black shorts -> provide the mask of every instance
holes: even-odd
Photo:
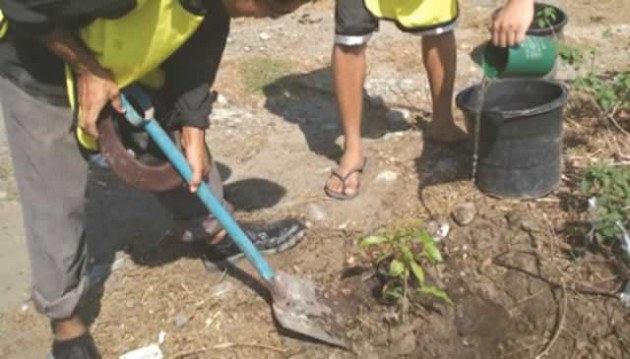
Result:
[[[364,0],[336,0],[335,19],[335,43],[340,45],[357,46],[365,44],[370,38],[373,32],[378,31],[380,19],[372,14],[366,7]],[[451,23],[426,29],[414,29],[406,28],[395,22],[398,27],[403,31],[423,36],[437,35],[453,31],[456,26],[456,18]],[[391,2],[396,0],[387,0]]]

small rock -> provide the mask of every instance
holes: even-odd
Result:
[[[272,36],[268,33],[266,32],[262,32],[259,34],[259,38],[264,41],[266,41],[270,39],[271,37]]]
[[[390,132],[384,135],[383,138],[385,140],[395,139],[403,137],[405,134],[405,132],[400,131],[398,132]]]
[[[460,204],[456,206],[452,213],[452,216],[454,220],[458,225],[463,226],[469,225],[475,219],[477,212],[475,205],[469,202],[467,203]]]
[[[227,99],[224,95],[220,94],[218,94],[217,99],[217,103],[220,105],[226,105],[228,104],[228,100]]]
[[[450,231],[450,226],[447,221],[430,221],[427,225],[427,229],[426,227],[428,233],[433,236],[436,241],[440,241],[447,237]]]
[[[398,85],[399,89],[404,93],[410,92],[414,90],[415,90],[414,81],[411,79],[404,79],[400,81]]]
[[[520,227],[521,224],[523,220],[523,213],[520,211],[516,210],[512,210],[505,215],[505,217],[507,221],[509,226],[514,229]]]
[[[307,213],[307,215],[308,219],[315,222],[319,222],[325,220],[327,216],[325,211],[324,211],[322,207],[316,204],[313,203],[308,206]]]
[[[249,52],[251,51],[251,47],[247,46],[244,46],[243,49],[245,52]]]
[[[179,328],[183,327],[187,324],[189,319],[187,318],[189,317],[184,314],[180,313],[181,314],[177,314],[173,319],[173,322],[176,327]]]
[[[395,172],[388,170],[386,170],[379,173],[376,178],[376,182],[392,182],[396,180],[398,176],[399,175]]]
[[[148,346],[131,351],[126,353],[119,357],[119,359],[163,359],[164,357],[158,345],[154,344],[149,346]]]
[[[21,310],[22,312],[26,312],[30,309],[30,305],[27,303],[25,303],[21,305]]]
[[[527,219],[526,219],[521,222],[521,229],[527,232],[535,231],[537,228],[537,227],[533,220]]]
[[[158,344],[160,344],[160,345],[164,343],[166,338],[166,332],[164,331],[160,331],[158,335]]]
[[[123,267],[125,260],[125,258],[124,257],[116,259],[112,265],[112,271],[115,271]]]

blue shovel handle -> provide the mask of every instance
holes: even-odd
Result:
[[[274,277],[274,271],[230,214],[213,194],[206,183],[202,181],[196,193],[202,202],[221,224],[233,240],[255,267],[263,279],[271,283]],[[140,116],[133,107],[124,93],[121,98],[127,120],[136,126],[143,127],[153,140],[160,148],[181,176],[189,183],[193,176],[192,169],[183,155],[170,138],[154,118],[145,118]],[[134,86],[125,91],[126,95],[134,98],[145,111],[152,109],[150,102],[147,95],[142,92],[139,88]]]

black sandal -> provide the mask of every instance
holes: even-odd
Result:
[[[350,170],[345,176],[340,174],[336,169],[331,171],[331,176],[333,176],[340,180],[343,186],[341,192],[332,191],[327,184],[324,188],[325,193],[330,197],[339,200],[349,200],[354,198],[359,195],[360,183],[360,179],[357,188],[355,194],[349,195],[345,194],[346,190],[347,181],[351,175],[356,174],[354,173],[362,174],[367,163],[367,158],[364,158],[363,163],[361,167]]]

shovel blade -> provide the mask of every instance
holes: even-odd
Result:
[[[334,314],[331,308],[323,303],[323,299],[315,285],[312,281],[296,277],[286,273],[276,272],[271,288],[273,303],[273,311],[277,320],[282,327],[296,333],[301,334],[338,347],[346,348],[346,343],[340,335],[335,334],[334,323]]]

